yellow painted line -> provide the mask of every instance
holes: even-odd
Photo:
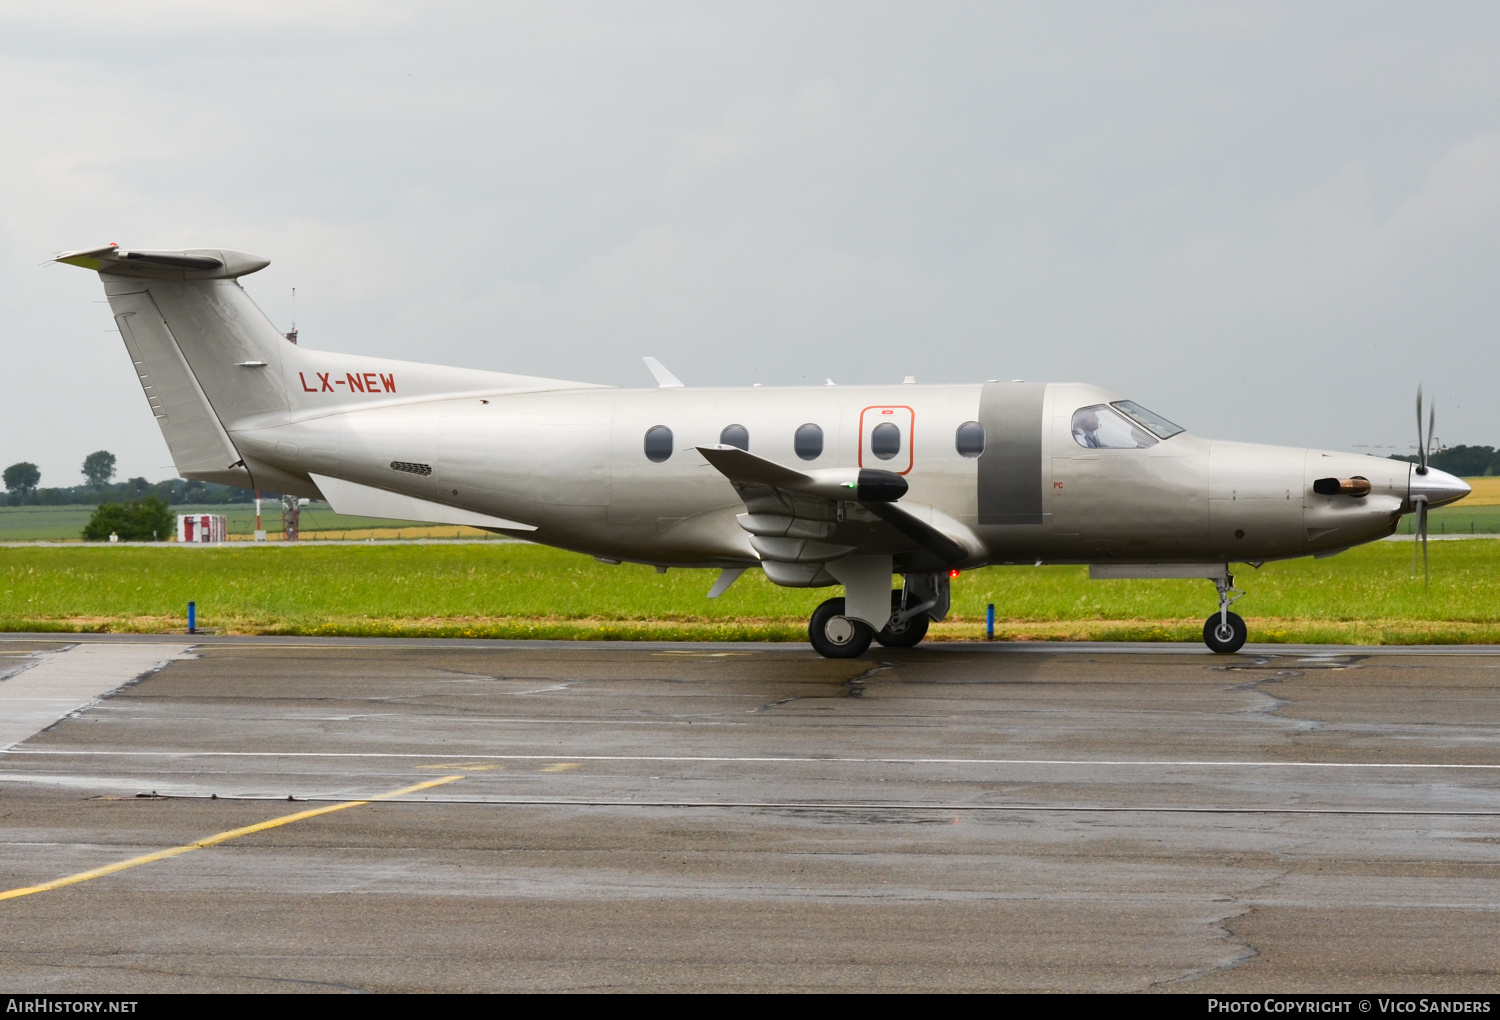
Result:
[[[542,768],[540,771],[544,773],[558,773],[573,770],[581,767],[579,763],[573,762],[560,762]]]
[[[493,763],[479,762],[464,762],[460,763],[449,763],[418,765],[413,767],[420,770],[450,770],[454,768],[460,768],[467,772],[494,770],[503,770],[504,766]]]
[[[188,844],[169,848],[36,885],[0,892],[0,900],[12,899],[44,892],[94,879],[139,866],[219,844],[237,838],[306,819],[378,801],[386,800],[460,780],[463,775],[451,775],[398,789],[363,800],[349,801],[294,813],[251,825],[222,832]]]

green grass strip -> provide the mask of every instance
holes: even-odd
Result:
[[[715,572],[677,569],[660,576],[648,567],[605,565],[583,556],[530,544],[489,545],[258,546],[239,544],[217,548],[69,547],[0,549],[0,629],[11,631],[182,632],[187,600],[198,602],[200,626],[226,633],[642,640],[804,640],[807,614],[838,589],[779,589],[751,570],[718,601],[704,598]],[[1500,540],[1434,542],[1432,585],[1411,578],[1411,545],[1379,542],[1326,560],[1304,559],[1237,569],[1240,584],[1251,593],[1235,607],[1251,622],[1252,640],[1375,644],[1500,642]],[[935,640],[980,639],[987,602],[997,606],[997,636],[1007,640],[1195,640],[1216,600],[1207,581],[1088,581],[1085,566],[1015,567],[974,570],[955,580],[953,614],[931,632]]]

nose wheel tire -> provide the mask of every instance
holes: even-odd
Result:
[[[809,626],[809,639],[814,649],[825,658],[856,658],[867,650],[874,636],[872,628],[863,622],[844,616],[845,602],[844,598],[834,598],[825,601],[812,613]]]
[[[1214,613],[1205,622],[1203,632],[1204,641],[1210,650],[1216,653],[1235,653],[1245,644],[1248,634],[1248,629],[1244,620],[1237,613],[1229,612],[1227,616],[1227,624],[1222,622],[1220,613]]]
[[[900,624],[895,623],[894,618],[880,631],[874,635],[874,639],[885,647],[898,648],[914,647],[924,639],[930,622],[929,617],[924,611]],[[892,591],[892,608],[893,614],[901,610],[902,592],[898,589]]]

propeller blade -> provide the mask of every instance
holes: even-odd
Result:
[[[1425,504],[1422,500],[1417,500],[1414,507],[1416,514],[1416,518],[1413,523],[1413,556],[1411,570],[1411,576],[1415,579],[1417,566],[1418,546],[1420,539],[1420,525],[1422,517],[1422,510]]]
[[[1418,473],[1426,474],[1426,446],[1423,435],[1423,414],[1422,386],[1420,383],[1417,391],[1416,410],[1418,437]]]
[[[1430,585],[1430,564],[1428,540],[1428,502],[1424,496],[1414,499],[1416,516],[1413,540],[1412,576],[1416,576],[1417,546],[1420,543],[1423,566],[1424,587]],[[1418,461],[1415,470],[1418,475],[1427,475],[1430,448],[1435,429],[1435,401],[1429,406],[1426,433],[1423,432],[1423,389],[1420,383],[1417,390],[1416,408],[1418,435]]]
[[[1420,523],[1424,578],[1424,587],[1430,586],[1430,571],[1428,535],[1427,505],[1424,500],[1420,513]]]
[[[1428,505],[1425,499],[1420,498],[1415,501],[1415,511],[1416,519],[1414,523],[1413,545],[1412,575],[1415,579],[1417,568],[1418,547],[1420,543],[1424,569],[1424,578],[1428,576],[1427,515]]]
[[[1429,407],[1429,416],[1428,427],[1426,437],[1426,449],[1423,461],[1423,466],[1427,466],[1427,458],[1432,451],[1433,442],[1435,435],[1435,399]]]

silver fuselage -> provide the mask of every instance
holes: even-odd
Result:
[[[1268,560],[1336,550],[1389,535],[1410,506],[1410,464],[1367,456],[1210,440],[1185,432],[1145,449],[1086,449],[1069,432],[1074,409],[1117,399],[1115,394],[1087,384],[1047,384],[1043,389],[1034,475],[1025,482],[1036,489],[1034,519],[988,523],[981,514],[980,463],[1012,438],[992,431],[980,458],[959,455],[954,438],[960,424],[981,419],[981,385],[926,385],[584,390],[480,395],[338,409],[268,426],[230,429],[240,453],[290,476],[328,475],[535,526],[538,541],[609,558],[668,565],[744,563],[760,558],[736,519],[745,509],[731,485],[693,447],[718,443],[726,425],[744,426],[752,454],[797,468],[880,467],[904,475],[910,487],[903,505],[929,507],[973,531],[983,551],[968,563],[1141,561]],[[888,408],[904,433],[894,463],[871,455],[868,421]],[[1313,480],[1327,476],[1369,478],[1372,492],[1360,499],[1313,494]],[[820,425],[826,440],[820,456],[804,461],[794,450],[795,430],[808,423]],[[672,456],[654,463],[643,452],[643,436],[654,425],[671,429]],[[394,471],[391,462],[431,465],[430,476]]]

